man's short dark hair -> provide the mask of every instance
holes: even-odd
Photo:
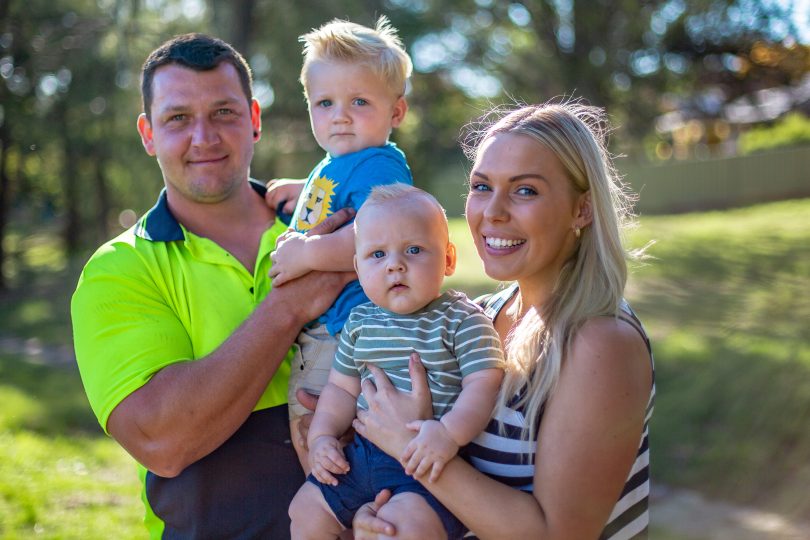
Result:
[[[216,68],[224,61],[234,66],[239,76],[241,86],[249,104],[252,99],[252,74],[249,66],[241,54],[229,44],[220,39],[197,33],[190,33],[172,38],[150,54],[142,67],[141,80],[141,90],[143,102],[143,111],[151,121],[151,106],[153,98],[153,90],[152,85],[155,71],[161,66],[175,64],[198,71],[208,71]]]

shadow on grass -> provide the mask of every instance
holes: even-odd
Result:
[[[810,503],[805,490],[810,481],[810,320],[810,302],[806,301],[810,283],[810,200],[719,216],[713,215],[687,217],[681,222],[673,218],[649,219],[642,223],[646,234],[659,240],[650,252],[657,259],[633,273],[629,297],[653,337],[658,394],[651,430],[653,476],[666,483],[691,488],[712,496],[773,510],[805,520],[810,519]]]
[[[56,436],[68,436],[105,437],[91,410],[85,395],[77,369],[73,366],[52,366],[31,364],[21,357],[0,355],[0,395],[4,404],[0,413],[0,427],[13,432],[25,430],[51,437]]]

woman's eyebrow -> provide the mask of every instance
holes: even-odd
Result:
[[[548,180],[542,175],[538,173],[526,173],[509,177],[509,183],[513,182],[523,180],[523,179],[534,178],[548,183]],[[473,171],[471,175],[476,176],[488,181],[490,180],[488,176],[481,172],[477,171]]]

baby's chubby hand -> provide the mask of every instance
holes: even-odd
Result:
[[[288,230],[277,238],[276,250],[271,253],[271,260],[272,264],[269,273],[273,286],[279,286],[311,271],[311,267],[307,264],[306,247],[307,237],[303,234],[292,230]]]
[[[443,424],[435,420],[417,420],[407,424],[408,428],[419,432],[417,436],[409,442],[404,451],[400,461],[405,469],[406,474],[412,475],[418,478],[430,471],[429,481],[432,482],[438,479],[446,463],[457,454],[459,447]]]
[[[350,468],[342,449],[340,443],[336,437],[328,435],[320,435],[310,442],[309,447],[309,459],[311,471],[314,477],[322,483],[334,486],[338,485],[338,481],[332,474],[338,475],[347,473]]]

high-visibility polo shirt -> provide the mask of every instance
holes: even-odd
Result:
[[[227,339],[270,291],[270,256],[277,238],[288,228],[278,220],[262,235],[253,275],[228,252],[212,241],[189,232],[170,213],[164,188],[155,206],[131,228],[99,248],[85,266],[72,299],[71,310],[76,358],[89,402],[105,433],[109,415],[122,400],[149,381],[159,369],[178,362],[193,361],[209,354]],[[291,353],[287,355],[253,410],[258,411],[286,403]],[[147,510],[146,523],[153,537],[162,530],[143,492]],[[251,180],[251,185],[261,196],[264,192],[264,186]],[[148,472],[139,465],[139,476],[144,483]]]
[[[234,257],[213,241],[190,233],[170,214],[164,189],[153,208],[142,217],[136,225],[99,248],[85,266],[72,299],[71,309],[76,355],[83,383],[92,408],[104,430],[111,412],[123,399],[142,386],[159,370],[174,363],[198,359],[211,353],[249,316],[270,290],[270,256],[278,236],[287,229],[278,219],[262,236],[253,275]],[[256,406],[258,410],[286,403],[289,362],[283,362]],[[252,186],[261,193],[264,186],[252,182]]]

